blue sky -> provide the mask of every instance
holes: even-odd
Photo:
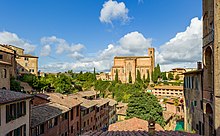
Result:
[[[77,71],[88,71],[95,67],[100,71],[108,71],[112,64],[113,56],[142,55],[146,55],[147,48],[151,46],[156,47],[157,63],[160,63],[163,70],[168,70],[174,67],[193,67],[197,61],[201,61],[201,24],[202,0],[119,0],[115,1],[101,0],[67,0],[63,1],[59,0],[1,0],[0,17],[0,43],[11,44],[24,48],[29,53],[39,56],[39,67],[42,71],[53,72],[64,71],[70,69]]]

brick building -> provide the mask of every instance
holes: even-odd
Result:
[[[184,129],[188,132],[196,131],[198,134],[203,135],[204,135],[204,129],[203,110],[203,97],[202,78],[202,70],[201,63],[198,63],[198,68],[197,70],[184,73],[185,78],[184,79],[184,86],[185,108]]]
[[[96,106],[96,102],[89,100],[80,97],[75,95],[71,95],[70,97],[72,97],[82,102],[80,106],[81,121],[81,125],[80,130],[81,128],[81,133],[84,133],[91,130],[95,130],[96,128],[96,119],[95,121],[96,115],[96,110],[95,112]]]
[[[96,102],[96,119],[95,117],[96,123],[96,130],[103,130],[107,129],[107,128],[109,124],[109,100],[105,99],[97,99],[92,101]]]
[[[70,111],[69,108],[66,107],[56,103],[52,103],[52,102],[50,103],[43,104],[36,106],[32,107],[31,114],[31,135],[34,136],[42,135],[43,136],[51,136],[62,135],[62,134],[67,136],[68,132],[68,121],[67,123],[68,117],[68,112]],[[64,128],[65,126],[65,130]]]
[[[56,114],[57,117],[58,115],[58,120],[57,120],[59,125],[58,126],[60,125],[59,130],[59,132],[56,131],[57,127],[53,128],[55,132],[50,132],[52,136],[52,133],[59,133],[59,135],[61,135],[65,136],[66,134],[69,136],[74,136],[81,133],[80,128],[80,122],[81,117],[80,116],[80,105],[82,102],[72,97],[71,97],[57,93],[46,93],[44,94],[37,94],[32,101],[33,107],[37,109],[38,107],[41,108],[46,109],[44,106],[48,107],[48,105],[46,104],[52,103],[56,104],[55,107],[51,106],[51,105],[49,106],[53,108],[50,110],[53,110],[58,106],[57,108],[61,107],[62,108],[60,114]],[[48,122],[48,118],[50,118],[50,114],[45,113],[46,116],[48,116],[46,120],[45,118],[43,125],[42,126],[46,127],[45,123]],[[37,126],[40,126],[38,125],[33,125],[32,128],[32,130],[36,129]],[[42,133],[46,136],[48,134],[46,133]],[[47,131],[53,131],[53,129],[51,129]],[[36,112],[40,111],[40,109],[39,110],[35,110]],[[46,132],[46,128],[45,131],[43,132]],[[64,110],[67,109],[69,110]]]
[[[99,97],[100,92],[96,91],[81,91],[77,93],[78,96],[86,99],[91,100],[98,99]]]
[[[203,93],[204,113],[205,131],[205,135],[220,135],[220,102],[220,69],[220,64],[219,55],[220,57],[219,43],[220,35],[219,37],[220,29],[219,31],[220,23],[220,18],[219,14],[220,10],[219,4],[220,6],[220,1],[218,0],[203,0],[203,72],[204,70],[203,76],[204,74],[203,81]]]
[[[145,75],[146,80],[148,76],[148,74],[150,75],[149,77],[151,78],[151,74],[154,69],[155,63],[155,52],[154,48],[148,48],[148,56],[136,56],[118,57],[114,57],[114,64],[111,70],[111,74],[109,75],[113,76],[110,78],[113,80],[115,80],[116,70],[118,73],[118,79],[123,83],[129,83],[129,72],[131,75],[132,79],[132,83],[134,83],[136,79],[138,69],[140,71],[141,77],[142,79]]]
[[[219,15],[220,9],[220,0],[203,0],[203,48],[202,46],[203,54],[203,60],[202,85],[202,103],[204,104],[201,104],[203,108],[203,119],[198,120],[204,124],[204,132],[203,134],[207,136],[216,135],[220,135],[220,79],[220,53],[219,46],[220,46],[219,42],[220,36],[219,37],[220,29],[219,31],[220,25],[220,13]],[[200,113],[196,113],[195,117],[196,116],[198,117]],[[188,99],[192,99],[194,98],[190,98]],[[187,93],[186,96],[188,95]]]
[[[115,123],[117,120],[116,109],[117,101],[116,101],[112,99],[108,99],[109,101],[109,125]]]

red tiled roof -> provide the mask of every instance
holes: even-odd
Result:
[[[113,99],[107,98],[108,101],[109,99],[109,105],[112,106],[116,105],[117,103],[117,101]]]
[[[65,106],[55,103],[49,102],[51,103],[41,104],[43,105],[33,106],[31,109],[31,126],[32,128],[51,119],[68,111],[69,111],[69,108]]]
[[[79,95],[83,97],[86,96],[87,97],[94,96],[98,94],[100,94],[100,92],[98,91],[81,91],[77,93]]]
[[[148,134],[150,133],[146,131],[142,131],[138,130],[140,131],[107,131],[103,132],[97,131],[90,131],[83,134],[82,136],[151,136]],[[197,134],[193,134],[184,132],[176,131],[155,131],[154,136],[200,136]]]
[[[99,107],[109,102],[109,100],[104,98],[99,98],[101,99],[92,100],[90,100],[94,102],[98,105],[96,106]]]
[[[12,102],[22,100],[28,99],[33,97],[34,96],[26,94],[19,92],[18,92],[7,90],[0,90],[0,104],[3,104]]]
[[[49,100],[52,102],[60,104],[69,108],[75,107],[76,106],[82,103],[82,102],[71,97],[69,97],[65,95],[63,95],[59,93],[46,93],[44,94],[49,96]]]
[[[148,131],[148,121],[144,120],[134,117],[135,118],[133,118],[119,122],[115,123],[110,125],[108,130],[111,131],[137,131],[139,130],[144,131],[144,130]],[[159,124],[155,124],[155,129],[158,131],[164,130]]]
[[[126,115],[126,112],[128,107],[126,106],[124,106],[124,107],[118,110],[117,113],[119,115]]]

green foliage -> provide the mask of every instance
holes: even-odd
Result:
[[[95,66],[94,68],[93,75],[93,79],[94,81],[98,79],[96,79],[96,75]]]
[[[111,93],[112,91],[112,93],[114,97],[117,101],[128,102],[128,101],[130,97],[133,93],[137,93],[142,91],[142,87],[141,89],[142,86],[136,83],[134,84],[121,84],[113,82],[112,83],[109,87],[108,89]]]
[[[68,94],[72,93],[74,89],[71,82],[71,78],[70,77],[65,75],[66,74],[60,74],[56,80],[54,85],[55,89],[55,93],[56,92],[64,94]]]
[[[143,82],[146,83],[145,73],[143,76]]]
[[[136,81],[138,82],[142,82],[141,75],[139,70],[137,70],[137,74]]]
[[[146,82],[149,83],[150,81],[150,74],[148,69],[147,73],[147,77]]]
[[[119,81],[118,74],[118,70],[116,69],[115,81],[118,83]]]
[[[160,69],[160,65],[158,63],[157,65],[154,69],[152,77],[153,82],[156,83],[157,83],[158,79],[159,76],[160,78],[161,73]]]
[[[173,74],[171,73],[168,74],[168,79],[171,80],[175,79],[174,78]]]
[[[133,83],[132,82],[131,70],[129,73],[129,83]]]
[[[33,86],[34,82],[35,82],[37,77],[35,75],[29,74],[25,74],[21,77],[21,81],[26,82],[30,85]]]
[[[166,76],[166,72],[161,72],[162,81],[163,80],[168,80]]]
[[[100,95],[106,97],[107,97],[107,92],[110,85],[110,82],[106,81],[98,80],[95,82],[95,90],[96,90],[100,91]]]
[[[175,78],[175,80],[179,80],[180,79],[179,75],[176,75]]]
[[[156,121],[156,122],[162,126],[165,126],[165,122],[163,117],[162,114],[163,110],[161,106],[158,102],[156,97],[153,95],[149,93],[146,93],[141,92],[137,93],[133,93],[132,97],[131,95],[128,101],[128,107],[126,117],[128,118],[137,117],[141,119],[148,120],[151,118]]]
[[[16,81],[14,77],[13,76],[10,80],[10,90],[17,91],[21,91],[21,89],[20,82]]]

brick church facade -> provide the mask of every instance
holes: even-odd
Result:
[[[132,78],[132,82],[133,84],[136,80],[136,78],[138,70],[140,71],[140,74],[142,79],[145,77],[146,80],[148,76],[148,73],[151,80],[151,74],[154,68],[155,64],[155,49],[153,48],[148,48],[148,56],[127,56],[121,57],[123,56],[117,57],[119,56],[114,57],[114,64],[111,70],[111,79],[114,80],[115,80],[116,71],[118,71],[118,79],[123,83],[129,83],[129,72]]]

